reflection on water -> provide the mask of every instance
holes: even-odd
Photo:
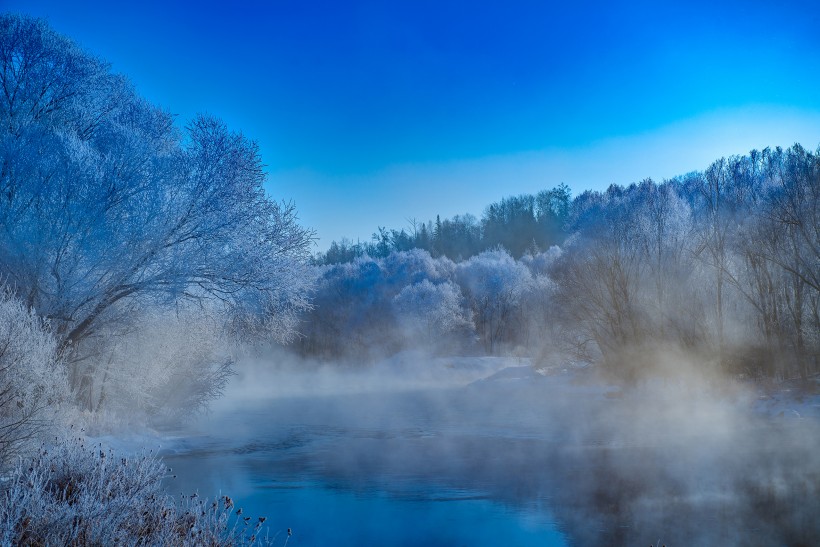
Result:
[[[288,545],[528,545],[561,546],[567,543],[555,524],[544,496],[515,500],[493,495],[491,478],[475,472],[471,480],[464,480],[463,473],[474,473],[486,453],[464,446],[465,453],[456,455],[458,442],[444,446],[439,435],[417,428],[394,431],[299,424],[280,425],[282,429],[269,425],[259,439],[251,439],[233,446],[219,438],[199,439],[200,446],[180,455],[165,457],[178,478],[168,485],[177,492],[230,493],[247,515],[267,515],[271,536],[290,527],[295,532]],[[487,439],[479,438],[467,444],[483,445]],[[441,448],[454,453],[441,454]]]
[[[462,545],[469,546],[490,544],[515,545],[566,545],[553,523],[536,509],[524,511],[499,504],[484,496],[461,490],[449,490],[443,487],[428,491],[419,487],[403,490],[398,487],[387,490],[305,479],[299,482],[268,482],[253,472],[244,476],[246,491],[237,499],[247,514],[268,514],[271,536],[290,527],[295,531],[288,545]]]
[[[818,425],[812,420],[777,421],[766,417],[751,418],[705,400],[693,400],[681,406],[649,400],[637,405],[624,399],[608,398],[562,378],[539,381],[398,393],[281,398],[246,404],[208,416],[187,448],[166,459],[179,478],[168,485],[174,492],[198,490],[203,496],[227,492],[250,514],[268,516],[271,534],[293,528],[289,545],[647,545],[659,540],[668,545],[812,545],[820,538],[820,474]]]

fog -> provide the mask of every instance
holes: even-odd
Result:
[[[360,545],[372,541],[438,544],[648,545],[660,541],[667,545],[802,545],[820,536],[818,521],[820,463],[815,456],[818,447],[817,396],[794,409],[794,400],[764,399],[758,384],[702,378],[695,371],[668,381],[647,381],[626,390],[605,383],[590,368],[535,372],[527,360],[504,358],[431,358],[416,352],[367,367],[320,365],[278,355],[240,365],[241,373],[214,410],[184,433],[185,442],[171,450],[166,460],[178,476],[170,488],[231,490],[239,503],[270,518],[272,532],[292,527],[304,544]],[[475,521],[476,503],[491,503],[489,514],[513,514],[516,518],[493,529],[486,515]],[[390,527],[374,527],[366,515],[350,516],[363,507],[391,521]],[[322,496],[332,492],[329,508],[323,509]],[[477,532],[500,533],[508,537],[483,537]]]
[[[0,477],[0,544],[204,544],[255,544],[228,494],[250,514],[268,516],[273,544],[334,545],[653,545],[818,544],[820,375],[820,150],[769,148],[717,159],[703,169],[661,181],[627,181],[573,195],[568,183],[498,199],[479,211],[469,193],[482,180],[455,180],[474,168],[429,173],[446,194],[428,195],[412,184],[407,189],[437,211],[435,218],[395,217],[398,227],[375,226],[370,241],[340,240],[314,255],[316,234],[287,196],[272,196],[259,144],[213,115],[198,115],[181,127],[171,111],[146,101],[124,75],[39,18],[0,13],[0,82],[7,93],[0,94]],[[616,177],[614,145],[605,144],[593,166],[580,154],[543,165],[559,173],[599,173],[594,189]],[[532,166],[514,170],[492,160],[479,178],[505,188],[529,188]],[[114,458],[112,449],[159,437],[172,474],[152,455]],[[683,149],[670,169],[702,158]],[[400,208],[381,207],[379,215],[395,215]],[[408,177],[387,171],[393,185]],[[644,142],[644,157],[658,147]],[[442,218],[453,207],[466,213]]]

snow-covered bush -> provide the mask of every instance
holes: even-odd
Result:
[[[64,366],[58,355],[57,344],[45,323],[12,294],[10,289],[0,286],[0,464],[5,462],[28,443],[32,441],[50,424],[61,401],[68,394]]]
[[[403,287],[426,280],[436,283],[453,277],[455,269],[453,261],[446,257],[433,258],[428,251],[421,249],[415,249],[408,251],[394,252],[380,261],[382,265],[387,282],[394,287]]]
[[[78,546],[107,545],[174,545],[183,546],[252,545],[261,543],[257,536],[264,520],[245,518],[227,495],[212,501],[195,496],[182,496],[178,501],[163,492],[162,482],[168,470],[153,453],[144,453],[133,458],[123,457],[97,446],[86,446],[81,439],[72,439],[52,447],[43,447],[28,459],[21,459],[14,469],[0,498],[0,545],[74,545]]]
[[[374,339],[387,340],[389,327],[384,320],[390,310],[380,296],[384,286],[384,277],[380,261],[365,255],[357,258],[353,262],[321,268],[313,302],[314,308],[305,316],[302,327],[305,338],[300,342],[303,350],[315,354],[335,357],[349,355],[358,357],[365,355],[372,346]]]
[[[412,331],[401,316],[404,310],[410,310],[409,295],[400,299],[404,303],[398,307],[394,301],[402,291],[415,286],[417,291],[425,281],[429,287],[452,283],[456,265],[446,257],[433,258],[426,250],[415,249],[410,251],[394,252],[384,258],[373,258],[366,255],[358,257],[351,262],[318,269],[318,280],[313,301],[314,308],[304,317],[303,328],[304,337],[300,342],[303,351],[315,355],[336,357],[374,358],[394,353],[409,343],[430,341],[425,332],[423,340],[412,340],[407,335]],[[469,315],[457,311],[461,297],[457,286],[452,286],[448,289],[436,289],[450,292],[440,294],[447,309],[435,311],[443,318],[454,312],[458,323],[469,322]]]
[[[458,286],[448,280],[436,285],[426,279],[422,281],[405,287],[393,300],[394,312],[398,316],[399,324],[407,328],[410,335],[417,340],[422,339],[432,345],[443,336],[463,332],[471,332],[473,328],[471,311],[465,306],[464,299]]]

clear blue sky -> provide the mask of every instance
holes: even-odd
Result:
[[[43,0],[0,0],[0,8],[47,18],[55,29],[69,36],[131,78],[142,95],[178,115],[181,124],[197,112],[210,112],[259,142],[268,171],[271,195],[295,200],[302,222],[318,230],[320,250],[342,236],[367,239],[377,226],[402,227],[410,216],[422,220],[468,212],[480,215],[484,206],[506,195],[537,191],[565,181],[575,192],[650,177],[660,179],[704,167],[714,158],[768,145],[788,146],[797,141],[814,150],[820,141],[820,2],[636,2],[632,3],[460,2],[446,0],[318,2],[309,0],[176,3],[172,1],[110,2]]]

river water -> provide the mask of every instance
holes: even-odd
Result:
[[[570,375],[545,378],[528,374],[524,367],[507,369],[487,380],[444,389],[383,390],[282,394],[225,404],[196,424],[166,460],[177,476],[167,484],[172,493],[229,494],[248,516],[266,516],[269,534],[278,544],[358,546],[367,545],[540,545],[647,545],[659,542],[668,545],[811,545],[820,540],[820,458],[816,457],[820,442],[816,420],[754,414],[746,397],[722,394],[720,401],[691,394],[673,399],[670,394],[685,390],[670,388],[659,396],[656,389],[626,393],[583,382]]]

